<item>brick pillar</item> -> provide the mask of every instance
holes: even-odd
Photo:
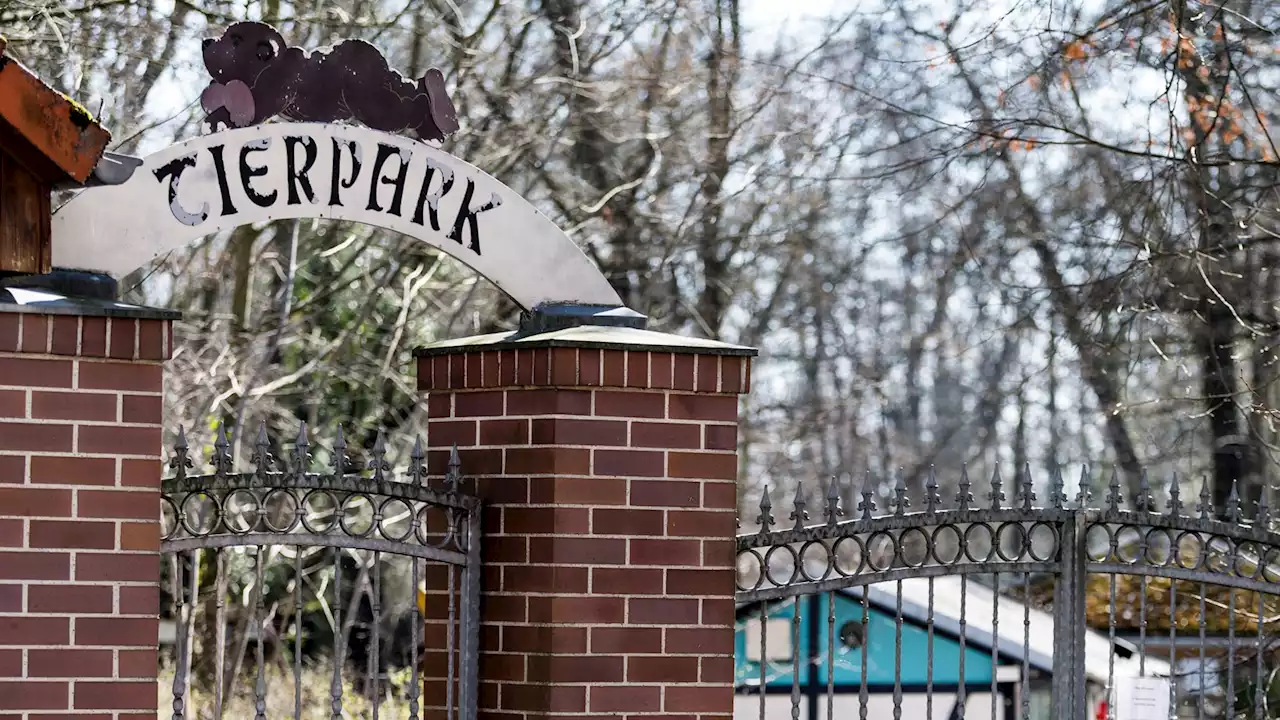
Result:
[[[165,313],[135,309],[150,319],[118,315],[108,318],[33,312],[13,305],[0,305],[0,719],[156,717],[159,558],[159,499],[163,365],[171,351],[171,321]]]
[[[584,328],[556,333],[556,340],[532,338],[483,346],[425,348],[419,351],[419,389],[426,392],[433,472],[442,472],[449,446],[460,447],[463,473],[485,502],[479,708],[484,718],[605,717],[687,719],[729,718],[733,704],[734,549],[739,395],[746,392],[753,350],[637,330]]]

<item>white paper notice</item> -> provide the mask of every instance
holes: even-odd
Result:
[[[1161,678],[1144,677],[1140,678],[1117,678],[1115,692],[1115,720],[1169,720],[1169,700],[1170,688],[1168,680]]]

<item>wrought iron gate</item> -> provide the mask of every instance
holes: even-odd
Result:
[[[173,654],[171,694],[162,686],[162,707],[171,696],[173,718],[292,717],[419,717],[420,711],[461,720],[475,717],[477,686],[480,506],[477,499],[460,492],[461,472],[456,449],[451,453],[442,487],[431,487],[421,440],[412,448],[403,481],[396,481],[381,435],[362,465],[354,464],[340,430],[329,451],[328,473],[311,472],[312,447],[303,426],[286,463],[276,462],[265,429],[259,431],[249,472],[237,472],[224,432],[219,429],[210,460],[212,474],[192,474],[191,451],[181,431],[170,464],[174,475],[163,483],[161,552],[171,617]],[[318,613],[324,620],[317,628],[306,623]]]
[[[768,491],[760,497],[757,531],[738,536],[737,719],[857,718],[1075,720],[1118,717],[1117,706],[1134,702],[1169,703],[1168,718],[1280,718],[1280,683],[1273,682],[1280,588],[1280,534],[1272,532],[1265,492],[1248,521],[1234,490],[1226,507],[1215,512],[1206,487],[1191,514],[1174,479],[1162,491],[1158,504],[1144,476],[1138,496],[1125,503],[1116,477],[1096,503],[1087,471],[1073,502],[1067,499],[1061,473],[1053,473],[1044,505],[1037,505],[1030,472],[1019,473],[1010,505],[997,469],[983,501],[975,501],[967,474],[961,477],[954,503],[943,504],[936,477],[931,476],[916,512],[901,481],[887,495],[888,512],[879,513],[877,485],[869,480],[852,519],[842,520],[841,489],[832,482],[818,498],[797,484],[788,523],[777,522]],[[821,504],[822,522],[809,524],[810,504]]]

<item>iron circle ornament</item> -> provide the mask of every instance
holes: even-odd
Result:
[[[1153,567],[1168,567],[1174,560],[1174,540],[1170,529],[1159,527],[1152,527],[1147,530],[1145,538],[1144,558],[1146,563]]]
[[[748,549],[738,554],[736,564],[735,582],[738,591],[750,591],[758,589],[764,581],[763,566],[763,559],[756,549]],[[749,579],[748,583],[743,581]]]
[[[800,574],[798,556],[792,545],[777,545],[769,549],[764,558],[764,573],[769,582],[776,587],[786,587],[794,583]],[[781,573],[775,576],[774,567],[785,563],[791,565],[785,572],[785,579],[779,579]],[[775,553],[783,559],[783,563],[775,563]]]
[[[341,508],[338,514],[340,526],[343,532],[353,537],[367,537],[375,529],[377,522],[375,504],[369,496],[363,493],[352,493],[342,500]]]
[[[260,519],[260,506],[257,494],[249,489],[241,488],[233,491],[224,497],[222,501],[223,525],[229,532],[239,535],[247,534],[256,528]]]
[[[449,513],[451,518],[451,535],[454,541],[454,545],[459,552],[466,553],[470,551],[473,542],[477,542],[478,538],[474,534],[474,527],[464,521],[463,515],[455,509],[450,509]]]
[[[440,510],[444,518],[445,532],[438,536],[438,541],[428,544],[438,548],[445,548],[452,544],[459,548],[464,547],[465,541],[461,536],[460,523],[459,525],[460,518],[455,512],[448,508],[444,508]]]
[[[440,515],[444,512],[440,509],[425,505],[421,505],[415,514],[414,533],[419,544],[426,545],[434,545],[431,518],[433,514]],[[444,537],[447,537],[447,526],[444,531]]]
[[[898,558],[899,548],[898,538],[887,531],[879,531],[871,535],[867,541],[866,548],[867,565],[871,570],[879,572],[892,567]]]
[[[917,568],[924,566],[933,555],[930,535],[921,528],[917,527],[905,529],[898,537],[899,549],[899,556],[902,562],[906,567]]]
[[[811,540],[804,543],[799,553],[799,565],[801,573],[808,582],[818,582],[826,579],[832,572],[831,552],[825,542],[821,540]],[[812,565],[821,572],[811,573],[809,569]]]
[[[162,541],[171,539],[177,535],[182,526],[179,509],[176,503],[168,496],[161,496],[160,528]]]
[[[990,525],[984,522],[976,522],[969,525],[963,533],[964,543],[962,548],[965,558],[972,563],[989,562],[995,554],[995,535]],[[975,554],[975,547],[983,547],[985,544],[985,550],[980,554]]]
[[[332,530],[338,519],[339,506],[336,498],[332,492],[322,489],[309,491],[304,497],[302,503],[303,510],[302,521],[303,527],[309,532],[315,534],[326,534]]]
[[[963,536],[955,525],[945,524],[935,528],[931,535],[931,551],[934,561],[941,565],[951,565],[959,561],[962,555]]]
[[[1246,540],[1238,544],[1231,558],[1232,564],[1231,572],[1237,577],[1245,579],[1258,579],[1260,574],[1262,553],[1257,545],[1252,541]]]
[[[1204,560],[1204,545],[1199,533],[1194,531],[1184,531],[1178,537],[1176,545],[1178,567],[1189,570],[1195,570],[1200,568]]]
[[[840,537],[832,546],[832,554],[834,558],[834,566],[837,573],[843,577],[851,577],[860,574],[865,569],[866,555],[865,547],[861,538],[855,535]]]
[[[1027,537],[1026,530],[1020,521],[1003,523],[995,534],[995,550],[1000,559],[1006,562],[1015,562],[1021,559],[1026,553]]]
[[[457,519],[451,509],[424,505],[418,508],[415,526],[415,534],[420,544],[441,549],[446,548],[452,544],[458,547],[462,547],[462,541],[458,537]]]
[[[1212,535],[1205,545],[1204,558],[1204,569],[1217,574],[1227,574],[1232,572],[1233,566],[1232,557],[1235,551],[1234,543],[1228,538],[1220,535]]]
[[[1280,583],[1280,547],[1276,547],[1272,546],[1267,548],[1262,555],[1259,575],[1262,582],[1275,583]]]
[[[184,498],[182,505],[181,519],[183,529],[190,535],[194,537],[202,537],[215,532],[221,521],[221,508],[216,496],[206,492],[192,492]]]
[[[1118,562],[1126,564],[1136,564],[1141,557],[1145,556],[1145,538],[1143,533],[1136,527],[1132,525],[1123,525],[1114,531],[1114,548],[1113,557]]]
[[[408,502],[400,498],[389,498],[383,500],[379,509],[379,532],[383,538],[397,542],[403,542],[413,534],[415,513]]]
[[[277,488],[269,491],[263,499],[262,504],[262,522],[271,531],[277,533],[289,533],[295,529],[303,516],[299,511],[301,506],[297,491],[291,488]]]
[[[1113,557],[1115,546],[1115,537],[1112,529],[1107,523],[1094,523],[1088,527],[1085,534],[1086,556],[1092,562],[1104,562]]]
[[[1059,536],[1057,528],[1045,522],[1037,522],[1032,525],[1028,533],[1027,547],[1029,556],[1036,562],[1047,562],[1055,558],[1058,552]]]

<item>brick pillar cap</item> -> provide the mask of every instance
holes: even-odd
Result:
[[[584,348],[631,351],[666,352],[680,354],[755,357],[759,352],[754,348],[705,339],[688,337],[633,328],[592,326],[584,325],[535,335],[523,335],[519,332],[496,333],[438,342],[415,349],[414,354],[418,358],[497,350],[556,348]]]
[[[23,313],[45,315],[65,315],[91,317],[106,317],[128,319],[177,320],[183,316],[178,311],[134,305],[108,299],[69,296],[43,287],[26,288],[0,286],[0,313]]]

